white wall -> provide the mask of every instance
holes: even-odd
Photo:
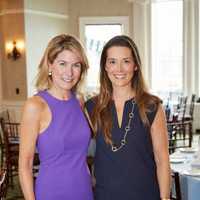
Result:
[[[68,0],[24,0],[24,5],[26,9],[30,9],[39,11],[43,11],[55,13],[64,14],[66,15],[68,12]]]
[[[40,10],[34,10],[38,9],[36,1],[26,0],[25,3],[25,33],[26,49],[26,53],[27,71],[26,69],[27,76],[27,80],[28,96],[32,96],[35,92],[34,84],[35,82],[35,78],[37,74],[37,69],[41,58],[49,40],[53,37],[59,34],[67,33],[68,21],[68,17],[66,14],[62,14],[64,11],[67,12],[65,9],[67,9],[67,1],[62,0],[56,1],[56,6],[54,1],[44,1],[40,2]],[[59,1],[62,3],[63,4],[59,4]]]
[[[132,3],[127,0],[69,0],[69,13],[68,11],[69,19],[69,28],[70,26],[69,32],[79,37],[79,18],[82,17],[116,17],[125,16],[129,17],[130,36],[132,35],[133,19],[132,21],[133,17]]]

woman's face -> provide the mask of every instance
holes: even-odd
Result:
[[[68,50],[65,50],[58,54],[58,55],[52,64],[49,65],[49,70],[52,71],[52,76],[53,86],[60,90],[69,91],[76,85],[80,78],[81,74],[81,60],[80,56],[76,53],[72,51]]]
[[[118,88],[131,87],[131,81],[137,68],[137,67],[134,62],[131,50],[127,47],[115,46],[111,47],[107,50],[107,56],[105,69],[110,80],[112,84],[113,89]]]

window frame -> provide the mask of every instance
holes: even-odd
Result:
[[[79,31],[80,39],[84,46],[86,46],[85,30],[85,26],[88,25],[119,25],[119,23],[122,27],[122,33],[126,35],[129,35],[129,17],[127,16],[119,16],[105,17],[101,17],[94,16],[90,17],[79,17]],[[86,85],[85,89],[87,93],[87,90],[93,90],[94,88],[90,85]],[[96,86],[95,91],[97,90],[98,86]]]

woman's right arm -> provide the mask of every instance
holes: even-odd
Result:
[[[23,110],[22,120],[21,123],[20,140],[19,161],[19,175],[21,186],[25,199],[26,200],[35,200],[33,181],[32,169],[33,165],[33,161],[35,152],[35,148],[36,142],[40,127],[40,119],[42,107],[38,97],[31,97],[25,104]]]

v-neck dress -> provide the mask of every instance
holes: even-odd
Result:
[[[126,145],[116,152],[113,152],[110,145],[106,144],[100,126],[98,130],[96,140],[96,150],[94,162],[94,172],[96,180],[95,196],[95,200],[156,200],[160,200],[160,195],[156,171],[156,167],[150,133],[150,128],[145,127],[140,117],[137,104],[135,103],[134,109],[133,113],[134,113],[130,126],[130,131],[128,132]],[[111,106],[111,110],[113,125],[111,133],[113,142],[119,146],[122,139],[125,133],[125,127],[128,123],[129,118],[128,115],[131,111],[133,98],[125,102],[121,127],[119,127],[116,109],[113,101]],[[150,112],[146,113],[151,125],[155,117],[157,110],[154,106],[150,106]],[[90,115],[94,107],[94,100],[91,99],[86,102],[86,107]]]
[[[88,124],[82,111],[79,103],[75,96],[72,94],[70,100],[60,100],[52,96],[46,91],[42,91],[35,95],[42,97],[48,105],[51,112],[52,119],[48,127],[43,132],[39,134],[37,141],[37,148],[40,160],[40,169],[35,185],[35,196],[36,200],[92,200],[93,196],[91,186],[91,179],[86,160],[88,146],[90,138],[90,130]]]

